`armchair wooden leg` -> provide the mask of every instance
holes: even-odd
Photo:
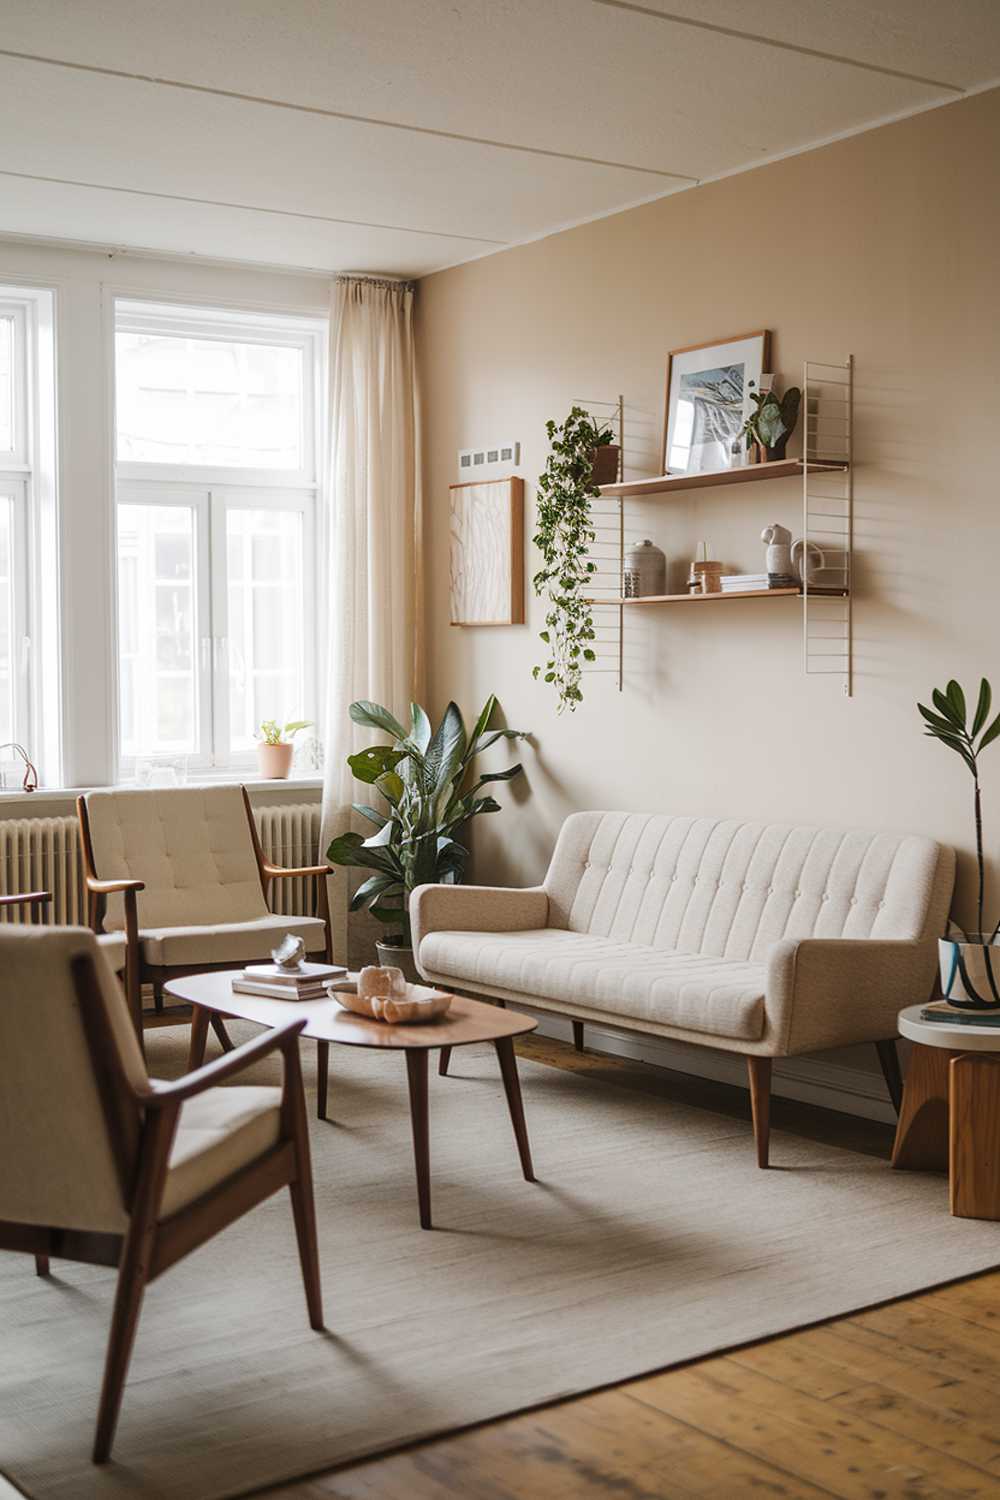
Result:
[[[772,1069],[772,1058],[748,1055],[747,1060],[752,1116],[757,1154],[757,1163],[760,1168],[767,1168],[769,1163],[770,1094]]]
[[[898,1118],[902,1103],[903,1083],[896,1040],[892,1039],[875,1042],[879,1060],[890,1098]]]
[[[438,1073],[439,1071],[439,1076],[448,1076],[448,1071],[452,1049],[450,1046],[440,1048]]]
[[[573,1019],[572,1024],[574,1047],[577,1052],[584,1052],[584,1022]]]
[[[92,1455],[94,1463],[101,1464],[109,1460],[120,1408],[124,1386],[140,1315],[148,1269],[148,1249],[143,1254],[143,1243],[147,1237],[142,1234],[129,1232],[123,1249],[107,1351],[95,1439]]]
[[[299,1255],[310,1326],[317,1331],[324,1327],[314,1198],[306,1113],[299,1055],[297,1047],[286,1055],[286,1082],[287,1114],[294,1144],[296,1160],[296,1177],[289,1185]]]
[[[50,1263],[48,1255],[36,1254],[34,1258],[35,1259],[36,1275],[40,1277],[47,1277],[50,1273]]]

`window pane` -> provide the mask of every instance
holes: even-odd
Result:
[[[304,467],[302,440],[303,354],[300,348],[210,338],[195,338],[119,331],[116,336],[117,454],[118,460],[295,471]]]
[[[12,453],[14,448],[14,413],[13,409],[14,381],[13,361],[14,357],[14,346],[13,319],[7,316],[0,316],[0,453]]]
[[[0,743],[4,743],[14,738],[14,692],[15,666],[13,658],[14,638],[13,499],[0,493]],[[6,754],[0,752],[0,759],[9,758]]]
[[[195,514],[191,508],[121,503],[118,508],[120,735],[123,756],[194,753],[198,747],[197,681],[196,677]]]
[[[304,660],[303,529],[301,513],[259,509],[227,510],[228,610],[230,645],[230,749],[235,752],[249,749],[261,720],[273,718],[282,724],[307,716],[308,706],[304,701]]]

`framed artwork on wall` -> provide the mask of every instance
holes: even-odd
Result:
[[[751,380],[759,387],[762,374],[770,368],[770,331],[759,330],[728,339],[674,350],[668,355],[663,456],[663,474],[683,474],[727,469],[742,461],[739,434],[749,410],[748,391]]]
[[[523,479],[513,476],[501,479],[450,485],[450,620],[453,625],[524,624]]]

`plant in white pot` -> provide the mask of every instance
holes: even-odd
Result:
[[[294,735],[301,730],[312,726],[312,721],[291,721],[282,727],[276,720],[264,720],[259,727],[257,751],[259,774],[265,779],[287,779],[290,773],[294,751]]]
[[[977,703],[970,727],[965,694],[957,681],[951,680],[944,691],[933,689],[932,694],[933,710],[922,704],[917,706],[924,720],[926,733],[946,745],[960,756],[972,775],[974,790],[974,816],[978,877],[976,931],[957,940],[947,938],[939,941],[942,991],[949,1003],[961,1009],[994,1009],[1000,1007],[1000,951],[997,947],[1000,920],[987,935],[984,922],[985,874],[981,793],[979,774],[979,756],[1000,734],[1000,712],[988,724],[992,703],[992,689],[985,677],[981,682]]]
[[[461,883],[469,851],[456,837],[473,817],[502,810],[492,796],[479,794],[487,784],[510,780],[522,772],[521,764],[476,776],[471,766],[477,755],[501,739],[513,740],[525,737],[521,731],[491,727],[498,705],[495,695],[490,695],[469,735],[459,708],[450,702],[436,730],[422,706],[411,703],[411,726],[406,730],[389,710],[368,700],[351,703],[349,712],[353,722],[389,734],[392,744],[375,745],[347,758],[354,777],[375,790],[386,806],[383,812],[364,803],[353,803],[354,811],[378,830],[365,840],[359,832],[349,831],[333,839],[326,854],[330,864],[368,869],[373,872],[355,891],[349,909],[366,908],[389,929],[385,939],[376,943],[380,964],[400,967],[411,982],[420,981],[413,960],[408,905],[410,892],[423,883]]]

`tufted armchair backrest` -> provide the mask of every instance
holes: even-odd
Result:
[[[146,883],[138,898],[139,927],[151,929],[245,921],[268,915],[241,788],[229,785],[145,790],[100,790],[89,793],[86,799],[96,873],[100,879],[137,878]],[[104,926],[121,929],[124,921],[121,897],[110,897]]]
[[[113,1144],[101,1100],[70,966],[76,956],[88,953],[94,963],[108,1027],[126,1080],[136,1092],[148,1087],[148,1078],[122,991],[99,949],[92,933],[82,929],[9,924],[0,928],[0,1220],[118,1234],[129,1221],[114,1148],[127,1145],[122,1139]],[[140,1125],[136,1106],[135,1136]]]
[[[945,928],[954,875],[954,853],[925,837],[659,814],[588,812],[571,815],[563,825],[545,882],[550,905],[549,925],[670,950],[743,961],[763,961],[771,945],[782,938],[801,940],[809,937],[910,939],[937,937]]]

